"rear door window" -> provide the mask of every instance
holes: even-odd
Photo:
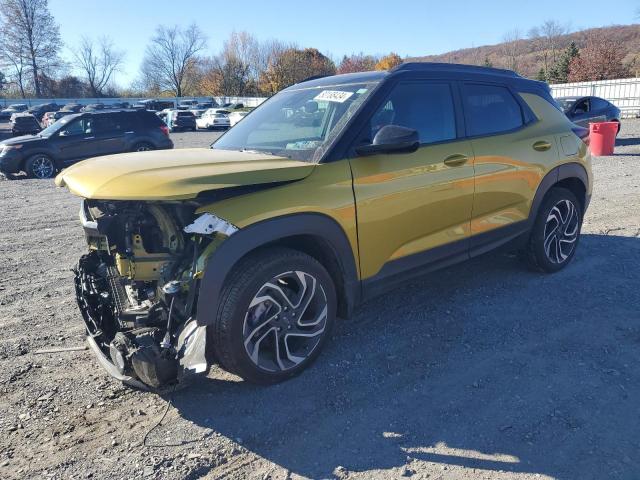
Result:
[[[576,116],[577,115],[588,113],[591,109],[590,108],[590,103],[588,98],[586,98],[578,101],[575,106],[573,112]]]
[[[451,140],[456,138],[455,110],[450,85],[446,83],[416,82],[404,82],[396,85],[384,103],[373,116],[371,120],[369,141],[372,141],[378,131],[386,125],[397,125],[417,130],[421,144],[427,144]]]
[[[592,99],[591,97],[591,110],[593,111],[597,111],[606,110],[611,105],[605,100],[597,97],[593,97]]]
[[[493,85],[471,84],[464,84],[461,88],[467,126],[467,134],[471,136],[492,135],[511,131],[520,128],[524,123],[521,107],[507,87]]]
[[[101,114],[103,115],[97,115],[90,117],[90,123],[91,133],[115,133],[121,131],[121,127],[116,120],[116,116],[108,114],[107,115]]]

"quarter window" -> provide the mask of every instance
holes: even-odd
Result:
[[[469,136],[488,135],[511,131],[524,125],[520,106],[507,88],[499,86],[472,84],[465,84],[462,88],[462,93],[465,110],[465,116],[467,123],[467,132]]]
[[[385,125],[397,125],[413,129],[418,132],[420,143],[425,144],[456,139],[455,114],[451,90],[448,84],[412,82],[396,85],[387,100],[373,116],[371,122],[370,140],[372,141],[376,133]]]

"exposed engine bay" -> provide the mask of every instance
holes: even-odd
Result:
[[[83,200],[80,214],[90,252],[81,257],[75,269],[75,283],[77,300],[87,328],[90,344],[97,352],[103,365],[121,380],[139,386],[157,388],[180,381],[189,374],[206,372],[208,366],[205,354],[206,328],[195,323],[198,286],[208,254],[225,238],[237,230],[233,225],[208,213],[195,218],[193,205],[180,202],[165,203]]]

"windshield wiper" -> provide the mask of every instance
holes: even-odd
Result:
[[[241,149],[238,151],[248,153],[266,154],[268,155],[282,157],[290,159],[291,157],[292,156],[285,155],[281,155],[277,154],[274,152],[262,150],[248,149]]]

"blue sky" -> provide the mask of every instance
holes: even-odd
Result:
[[[147,43],[157,25],[186,25],[195,21],[208,36],[208,51],[214,54],[233,30],[246,30],[261,40],[273,38],[294,42],[303,47],[314,47],[339,59],[344,54],[398,52],[402,57],[442,53],[456,49],[498,43],[506,31],[517,27],[524,33],[549,18],[568,24],[574,29],[640,22],[637,16],[640,0],[620,0],[610,3],[593,0],[539,0],[522,2],[517,0],[451,1],[387,0],[347,1],[323,0],[319,1],[209,0],[50,0],[50,9],[57,21],[66,47],[71,47],[84,35],[95,38],[105,35],[112,38],[116,45],[127,52],[125,67],[116,80],[124,86],[135,78]]]

